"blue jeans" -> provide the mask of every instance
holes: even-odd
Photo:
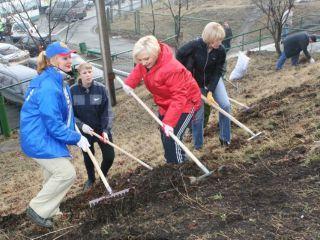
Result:
[[[195,149],[200,149],[203,144],[203,139],[204,107],[204,103],[202,102],[201,108],[197,111],[192,121],[192,132],[194,145]],[[230,114],[231,108],[228,96],[223,82],[221,78],[220,79],[213,95],[214,98],[221,108]],[[219,121],[220,139],[227,142],[231,142],[231,124],[230,119],[224,116],[223,114],[219,113]],[[201,89],[201,93],[205,95],[205,89]]]
[[[276,66],[276,70],[278,70],[282,69],[283,66],[287,58],[284,52],[285,51],[283,51],[280,56],[277,62]],[[300,53],[296,55],[292,57],[291,58],[291,62],[293,66],[297,66],[299,61],[299,57]]]

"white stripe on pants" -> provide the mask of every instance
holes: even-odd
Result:
[[[74,182],[76,175],[74,167],[68,158],[39,159],[34,159],[43,169],[43,173],[45,178],[43,186],[41,190],[36,197],[31,200],[29,204],[32,209],[40,216],[43,218],[49,218],[55,215],[59,210],[59,205]]]

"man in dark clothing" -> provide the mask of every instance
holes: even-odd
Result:
[[[233,35],[231,28],[228,23],[229,22],[224,22],[223,25],[225,32],[225,37],[223,41],[222,40],[222,44],[225,48],[226,53],[230,50],[231,46],[231,42]]]
[[[310,42],[311,43],[316,42],[316,36],[314,35],[309,35],[309,34],[305,32],[301,32],[299,33],[293,34],[285,38],[283,42],[284,50],[280,56],[277,62],[276,66],[276,70],[278,70],[282,69],[283,65],[285,62],[287,58],[291,58],[291,61],[293,66],[297,66],[298,65],[300,52],[303,51],[305,55],[310,62],[310,63],[314,63],[314,59],[311,56],[307,49],[307,48]]]
[[[83,63],[78,66],[79,78],[78,76],[79,82],[71,87],[71,92],[73,100],[73,109],[77,125],[83,134],[88,140],[91,146],[90,149],[94,155],[94,143],[97,142],[101,150],[103,159],[101,165],[101,169],[104,175],[106,176],[114,160],[115,155],[113,147],[98,140],[91,132],[95,132],[102,136],[104,140],[112,142],[112,136],[111,131],[113,115],[106,88],[101,84],[92,79],[93,76],[92,65],[88,63]],[[88,179],[85,184],[83,190],[86,191],[90,189],[95,181],[95,175],[94,166],[87,152],[82,151],[88,176]]]

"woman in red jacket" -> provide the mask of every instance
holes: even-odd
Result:
[[[173,132],[181,140],[183,135],[191,120],[195,112],[200,108],[201,102],[201,94],[198,86],[191,74],[182,64],[175,59],[171,51],[170,47],[163,43],[159,43],[155,37],[150,35],[140,38],[135,45],[133,51],[133,56],[136,66],[125,81],[124,90],[128,94],[143,80],[146,87],[151,93],[158,108],[160,119],[163,123],[161,134],[161,138],[165,153],[165,158],[168,163],[182,163],[185,159],[185,153],[175,141],[169,137],[169,132]]]

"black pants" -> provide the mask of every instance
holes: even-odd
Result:
[[[102,155],[103,159],[101,165],[101,169],[104,175],[105,176],[106,176],[113,163],[115,157],[114,148],[109,145],[102,142],[98,139],[96,137],[86,136],[91,146],[90,149],[94,156],[95,152],[94,147],[94,143],[97,142],[102,152]],[[84,161],[88,176],[88,179],[92,181],[93,183],[95,180],[95,171],[94,166],[89,156],[86,152],[82,151],[84,159]],[[112,142],[112,137],[111,133],[108,133],[109,140]]]
[[[168,164],[169,163],[183,163],[185,160],[185,153],[181,148],[171,137],[167,137],[163,131],[164,130],[160,129],[162,143],[164,148],[164,152],[165,152],[164,156]],[[174,133],[181,141],[187,128],[191,126],[190,125],[193,115],[193,111],[192,113],[183,113],[174,129]],[[159,116],[160,120],[163,120],[164,116]]]

